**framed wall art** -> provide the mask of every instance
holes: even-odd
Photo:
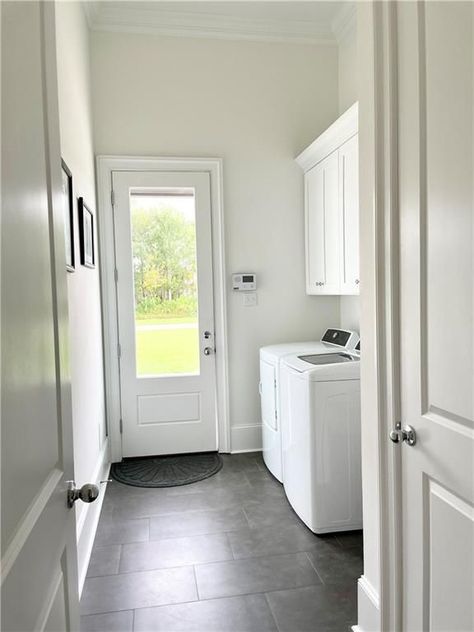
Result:
[[[94,227],[94,216],[92,212],[85,203],[83,198],[79,196],[78,201],[79,229],[80,245],[80,259],[82,265],[91,268],[95,268],[95,250]]]
[[[61,161],[62,190],[64,221],[65,250],[66,268],[68,272],[75,272],[75,257],[74,234],[73,207],[73,186],[72,175],[64,160]]]

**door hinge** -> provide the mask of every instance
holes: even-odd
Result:
[[[116,267],[114,270],[114,275],[115,283],[118,283],[118,271]]]
[[[113,189],[111,191],[111,204],[113,208],[115,205],[115,193]]]
[[[278,418],[277,410],[275,410],[275,420],[279,419]]]
[[[121,349],[121,345],[119,342],[117,348],[118,357],[120,360],[122,353]]]
[[[119,420],[119,424],[120,434],[123,434],[123,420],[121,417]]]

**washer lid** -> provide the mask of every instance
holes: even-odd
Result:
[[[303,356],[296,354],[283,358],[284,365],[293,371],[302,379],[313,381],[323,381],[354,380],[359,379],[360,373],[360,362],[357,356],[343,352],[339,352],[332,354],[325,354],[309,355]]]
[[[309,341],[305,342],[301,342],[285,343],[260,347],[260,359],[272,364],[277,364],[280,359],[288,355],[299,354],[323,353],[328,354],[338,350],[337,348],[318,341]]]
[[[337,353],[326,354],[304,355],[298,356],[299,359],[305,362],[309,363],[313,365],[322,365],[337,364],[347,362],[353,362],[357,359],[347,353],[335,352]]]

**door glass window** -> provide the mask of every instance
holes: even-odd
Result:
[[[185,374],[199,374],[198,299],[196,245],[195,198],[193,189],[158,189],[130,192],[132,258],[134,278],[136,361],[137,377]]]

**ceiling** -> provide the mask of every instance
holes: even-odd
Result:
[[[355,24],[355,3],[347,0],[279,1],[267,0],[213,1],[150,0],[146,1],[87,0],[83,2],[90,28],[96,30],[152,33],[170,36],[197,37],[304,43],[336,44]]]

